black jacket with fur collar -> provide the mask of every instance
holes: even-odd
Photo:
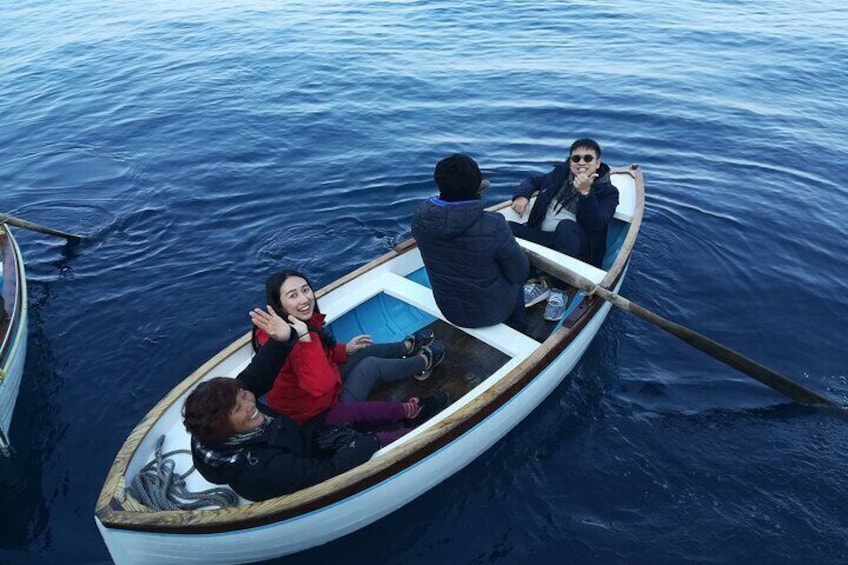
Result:
[[[193,438],[191,448],[194,464],[203,477],[211,483],[227,485],[243,498],[255,501],[264,500],[283,495],[314,485],[366,462],[380,446],[375,436],[360,433],[354,441],[331,454],[326,454],[315,447],[314,440],[320,424],[314,420],[300,426],[285,416],[277,414],[265,406],[257,405],[263,413],[271,417],[264,431],[257,437],[235,447],[218,444],[203,445]]]

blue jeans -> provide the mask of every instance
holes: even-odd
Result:
[[[346,362],[340,366],[343,388],[340,398],[341,402],[365,401],[376,384],[380,382],[393,382],[407,378],[425,370],[426,362],[420,354],[407,358],[401,358],[406,352],[406,345],[402,342],[386,344],[374,344],[349,356]]]

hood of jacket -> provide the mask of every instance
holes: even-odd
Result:
[[[598,178],[592,183],[611,183],[611,167],[602,161],[598,170]]]

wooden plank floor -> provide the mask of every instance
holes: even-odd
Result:
[[[479,341],[451,325],[439,320],[425,327],[434,329],[436,337],[444,342],[446,349],[446,357],[426,381],[418,381],[413,378],[394,383],[377,385],[372,393],[371,398],[381,400],[405,400],[413,396],[423,398],[441,389],[447,391],[452,401],[458,399],[486,377],[494,372],[510,359],[505,354]]]
[[[551,334],[557,322],[546,321],[543,316],[547,302],[543,301],[525,310],[528,323],[528,331],[524,333],[530,337],[541,343]]]
[[[507,355],[441,320],[437,320],[426,327],[433,329],[437,338],[444,342],[447,350],[445,359],[434,371],[430,378],[422,382],[411,378],[395,383],[378,385],[373,391],[370,398],[374,400],[389,400],[402,401],[414,396],[421,398],[432,394],[441,389],[447,391],[452,402],[460,398],[487,377],[496,371],[510,359]],[[543,320],[545,301],[526,310],[529,326],[526,334],[540,342],[547,338],[553,330],[555,323]]]

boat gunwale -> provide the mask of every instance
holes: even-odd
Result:
[[[4,381],[6,364],[13,358],[12,354],[21,335],[21,325],[24,318],[25,296],[26,288],[25,273],[22,256],[16,240],[7,225],[0,223],[0,243],[2,260],[4,265],[4,272],[2,286],[13,285],[14,301],[11,306],[7,329],[0,345],[0,370],[0,383]],[[6,269],[6,257],[10,254],[13,261],[10,261],[14,268],[12,272],[7,274]]]
[[[195,511],[145,511],[125,510],[117,497],[127,469],[141,443],[162,415],[222,361],[249,343],[249,331],[216,354],[176,386],[154,406],[132,431],[114,459],[97,501],[95,515],[106,528],[177,534],[198,534],[240,530],[275,523],[325,507],[371,487],[434,453],[476,425],[513,398],[574,340],[600,310],[604,301],[595,295],[584,298],[584,309],[572,324],[562,324],[535,350],[508,373],[464,406],[402,445],[357,467],[321,483],[288,495],[236,507]],[[635,180],[634,214],[629,223],[628,232],[616,258],[600,285],[612,289],[623,276],[639,231],[644,210],[644,188],[641,168],[634,166],[612,169],[613,174],[627,173]],[[315,294],[319,298],[392,259],[415,248],[415,240],[409,239],[400,243],[392,250],[329,284]],[[507,206],[505,202],[488,209],[497,210]]]

